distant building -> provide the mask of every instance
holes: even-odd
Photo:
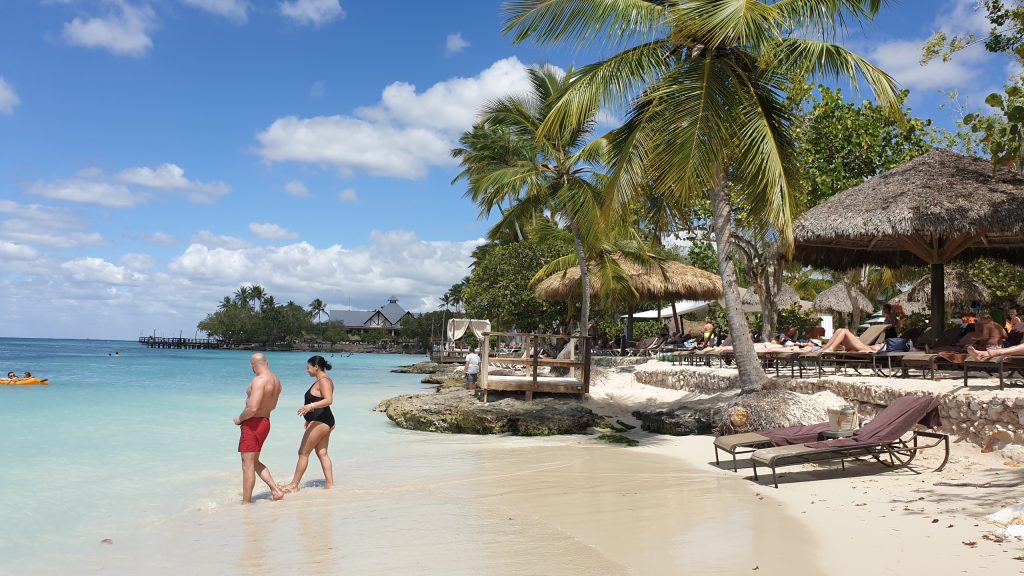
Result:
[[[387,304],[375,310],[328,310],[329,322],[342,324],[345,329],[352,331],[367,331],[379,329],[384,329],[394,335],[400,330],[402,322],[405,318],[415,316],[399,305],[396,297],[390,296]]]

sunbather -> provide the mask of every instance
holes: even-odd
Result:
[[[936,351],[968,352],[972,349],[976,350],[993,350],[1001,347],[1004,340],[1007,336],[1005,329],[998,323],[992,320],[991,315],[982,312],[976,320],[975,329],[966,333],[952,346],[935,348]]]
[[[1011,346],[1003,348],[999,347],[990,347],[983,350],[979,350],[970,345],[966,349],[968,356],[971,360],[978,360],[983,361],[991,359],[995,357],[1004,356],[1024,356],[1024,343],[1019,345]]]
[[[820,352],[846,351],[853,352],[877,352],[882,346],[882,344],[874,345],[870,346],[865,344],[851,331],[845,328],[839,328],[834,333],[827,343],[821,347]]]

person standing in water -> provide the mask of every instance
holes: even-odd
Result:
[[[334,384],[327,372],[333,367],[322,356],[316,355],[308,359],[306,371],[309,376],[315,379],[304,395],[304,405],[297,410],[297,414],[303,416],[306,422],[305,430],[298,452],[298,458],[292,480],[288,484],[281,486],[283,492],[295,492],[299,490],[302,477],[307,467],[310,454],[315,450],[323,471],[326,490],[334,487],[332,462],[328,452],[330,435],[335,426],[335,420],[330,407],[333,402]]]
[[[270,430],[270,414],[276,408],[281,391],[280,379],[270,370],[266,357],[261,353],[254,353],[250,360],[251,369],[255,375],[248,387],[246,406],[234,420],[234,424],[240,426],[240,438],[237,451],[241,454],[243,477],[242,505],[251,504],[256,474],[269,486],[273,500],[281,500],[285,496],[275,482],[268,468],[259,460],[259,456]]]

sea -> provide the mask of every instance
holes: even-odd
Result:
[[[54,556],[72,560],[86,556],[104,542],[116,542],[184,515],[213,511],[240,503],[240,465],[237,450],[238,429],[231,420],[242,410],[250,378],[249,351],[151,349],[132,341],[0,338],[0,369],[49,379],[48,386],[0,386],[0,573],[27,574],[46,572]],[[330,441],[339,484],[382,474],[400,478],[402,455],[425,434],[403,430],[372,409],[382,398],[425,390],[418,375],[390,373],[393,368],[425,359],[407,355],[361,354],[326,354],[336,388],[333,409],[338,423]],[[304,421],[295,414],[312,379],[304,372],[309,352],[267,352],[270,365],[282,381],[283,391],[262,458],[280,484],[291,479]],[[324,479],[318,462],[313,458],[302,481],[313,489]],[[255,497],[265,502],[269,492],[257,478]]]

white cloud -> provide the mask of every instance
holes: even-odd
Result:
[[[203,230],[193,236],[190,240],[190,244],[199,244],[207,246],[212,246],[216,248],[225,248],[231,250],[241,250],[249,247],[250,243],[242,239],[236,237],[224,235],[219,235],[207,230]]]
[[[120,257],[120,263],[128,270],[139,273],[145,273],[151,270],[155,263],[153,257],[147,254],[139,253],[126,253]]]
[[[17,260],[34,260],[39,258],[39,253],[31,247],[26,245],[8,241],[0,240],[0,261]]]
[[[281,14],[300,24],[318,27],[340,18],[344,18],[346,14],[340,4],[339,0],[290,0],[279,3],[279,9]]]
[[[944,62],[939,58],[924,66],[920,65],[921,50],[924,40],[891,41],[879,45],[870,52],[868,59],[887,72],[904,87],[913,90],[928,90],[967,87],[978,78],[983,69],[979,64],[987,57],[982,46],[975,45],[959,53],[951,60]]]
[[[152,47],[151,32],[156,28],[157,20],[154,10],[148,5],[133,5],[123,0],[110,0],[116,10],[104,16],[85,19],[77,17],[63,26],[62,36],[69,44],[92,48],[101,48],[109,50],[114,54],[141,57]]]
[[[60,266],[72,279],[78,282],[86,282],[113,285],[136,285],[145,280],[146,276],[132,271],[124,267],[115,265],[102,259],[93,257],[88,257],[65,262]]]
[[[1,75],[0,78],[0,113],[11,115],[14,109],[20,102],[20,100],[13,86],[6,81]]]
[[[460,52],[471,45],[470,43],[462,38],[461,32],[453,34],[449,34],[446,39],[446,49],[447,53],[452,54]]]
[[[145,243],[157,246],[170,246],[179,243],[179,239],[176,237],[170,234],[162,232],[154,232],[154,233],[137,237]]]
[[[325,92],[325,81],[319,80],[312,84],[310,91],[310,96],[317,98],[324,96]]]
[[[185,4],[198,8],[219,16],[222,16],[235,23],[240,24],[244,24],[247,20],[247,12],[249,5],[246,0],[180,0]]]
[[[352,188],[347,188],[338,193],[338,198],[340,202],[347,203],[354,203],[358,202],[358,195],[356,190]]]
[[[189,192],[188,197],[194,203],[208,204],[213,202],[216,198],[230,193],[230,187],[224,182],[202,182],[189,180],[184,174],[184,169],[174,164],[167,163],[154,168],[144,167],[130,168],[122,171],[115,177],[119,181],[154,189],[169,190],[180,190]]]
[[[55,248],[72,248],[87,245],[99,245],[103,243],[101,234],[86,232],[86,223],[75,213],[67,209],[37,204],[20,204],[14,201],[0,200],[0,215],[9,215],[8,219],[0,220],[0,238],[14,243]]]
[[[86,204],[93,204],[115,208],[127,208],[135,206],[139,199],[124,185],[78,177],[73,179],[59,180],[48,183],[38,182],[34,183],[29,187],[28,192],[34,195],[54,199]]]
[[[254,223],[249,223],[249,229],[252,234],[258,238],[268,241],[273,241],[289,239],[294,239],[298,237],[298,233],[291,231],[276,224],[270,223]]]
[[[481,104],[510,93],[522,93],[529,89],[526,66],[513,57],[496,62],[477,76],[470,78],[455,78],[435,84],[423,92],[417,92],[415,86],[402,82],[393,83],[384,89],[381,100],[376,106],[358,108],[352,116],[286,117],[277,119],[265,130],[257,135],[259,146],[256,152],[269,162],[295,162],[334,166],[345,176],[359,170],[370,174],[406,178],[422,178],[430,166],[451,166],[450,152],[460,134],[471,127]]]
[[[305,184],[301,181],[297,180],[286,182],[284,188],[287,193],[294,197],[309,197],[311,194]]]

